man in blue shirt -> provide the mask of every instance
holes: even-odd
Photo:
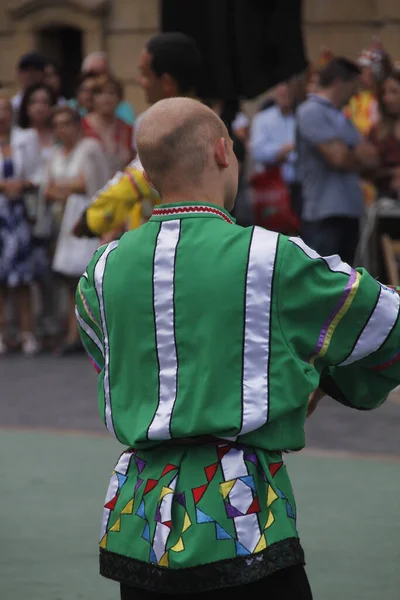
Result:
[[[319,90],[317,94],[312,94],[297,110],[297,147],[303,197],[302,224],[302,238],[321,255],[339,254],[345,262],[353,263],[359,237],[359,223],[364,211],[364,204],[359,175],[362,171],[378,167],[378,158],[374,147],[365,141],[353,125],[345,116],[342,110],[356,91],[360,70],[354,63],[344,58],[335,58],[320,72]]]

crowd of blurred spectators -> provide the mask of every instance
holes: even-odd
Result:
[[[19,91],[10,99],[0,94],[0,355],[14,345],[28,355],[36,355],[46,339],[51,341],[51,345],[61,356],[81,349],[74,314],[74,297],[77,275],[84,270],[89,259],[100,243],[98,239],[78,239],[70,233],[74,224],[93,196],[117,171],[124,168],[135,156],[133,127],[135,118],[133,107],[123,100],[123,88],[111,72],[106,55],[100,51],[85,57],[77,84],[75,98],[68,99],[63,96],[63,80],[58,66],[35,51],[21,57],[17,69]]]
[[[95,52],[83,60],[74,98],[64,98],[62,76],[58,66],[34,51],[21,57],[17,71],[19,91],[11,100],[0,94],[0,355],[16,347],[27,355],[34,355],[46,347],[63,356],[81,350],[74,314],[74,296],[77,278],[102,240],[90,238],[76,238],[72,233],[74,225],[95,194],[116,173],[124,169],[135,157],[135,128],[139,120],[132,105],[124,100],[123,88],[112,72],[105,52]],[[377,197],[400,198],[400,71],[377,39],[370,47],[354,62],[325,51],[308,72],[280,84],[270,91],[251,119],[241,108],[239,102],[204,99],[228,124],[242,168],[236,216],[243,226],[255,223],[288,234],[300,234],[312,248],[324,255],[337,253],[353,264],[360,235],[360,224],[365,208]],[[149,65],[140,64],[142,86],[149,96]]]

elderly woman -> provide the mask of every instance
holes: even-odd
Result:
[[[54,147],[48,163],[45,191],[46,200],[52,204],[55,216],[59,224],[59,232],[53,262],[53,270],[62,277],[67,286],[69,301],[67,334],[59,353],[67,354],[80,350],[80,345],[74,310],[75,304],[74,295],[78,279],[100,242],[96,239],[78,239],[71,233],[74,225],[90,202],[91,198],[106,182],[110,174],[105,155],[99,142],[82,136],[79,114],[67,105],[55,108],[52,121],[58,145]]]
[[[24,130],[12,126],[13,116],[11,103],[5,97],[0,97],[0,354],[5,354],[8,350],[4,335],[5,313],[5,300],[9,294],[18,309],[21,347],[25,355],[32,355],[38,353],[39,347],[33,333],[33,316],[30,289],[30,285],[34,277],[34,266],[31,229],[26,210],[24,195],[33,188],[33,182],[40,154],[38,137],[34,130]]]
[[[100,78],[97,85],[93,91],[93,111],[82,119],[82,127],[85,136],[94,138],[101,142],[112,174],[126,167],[128,163],[132,161],[135,156],[135,152],[133,149],[133,127],[129,125],[115,115],[116,108],[122,99],[122,88],[119,82],[112,78]]]

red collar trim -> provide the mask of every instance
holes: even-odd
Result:
[[[190,213],[195,214],[213,214],[224,219],[227,223],[233,224],[234,222],[230,217],[221,210],[213,207],[200,205],[194,205],[190,206],[185,206],[170,208],[159,208],[157,207],[153,209],[153,216],[177,216]]]

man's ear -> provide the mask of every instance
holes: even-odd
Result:
[[[214,151],[214,156],[217,163],[221,168],[225,168],[229,167],[229,163],[227,145],[226,138],[222,137],[215,142]]]
[[[161,76],[161,84],[164,96],[168,98],[171,97],[178,95],[178,90],[176,82],[174,78],[170,75],[167,73],[163,73]]]

